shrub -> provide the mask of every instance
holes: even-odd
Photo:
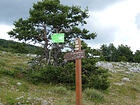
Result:
[[[88,88],[84,90],[84,94],[86,95],[86,99],[87,98],[90,100],[95,101],[99,101],[97,102],[102,101],[104,100],[104,96],[103,93],[102,93],[99,91],[94,89]]]
[[[129,60],[124,56],[120,56],[118,57],[119,61],[127,62]]]
[[[60,83],[60,79],[62,78],[58,78],[61,76],[62,69],[64,68],[60,67],[49,66],[46,66],[42,67],[40,69],[36,70],[28,70],[27,77],[29,78],[27,79],[36,84],[40,82],[51,83]],[[38,68],[37,66],[36,68]]]
[[[26,76],[27,75],[27,71],[23,70],[24,71],[18,70],[10,70],[0,69],[0,74],[7,75],[14,77],[22,78]]]
[[[2,67],[6,65],[6,62],[4,60],[0,60],[0,66]]]
[[[84,88],[89,87],[93,87],[97,89],[104,90],[106,90],[110,85],[109,81],[108,80],[109,74],[107,69],[99,68],[95,66],[96,61],[93,59],[85,59],[84,61],[83,59],[82,72],[82,78],[83,86]]]
[[[0,70],[1,75],[2,74],[9,75],[14,77],[23,78],[23,77],[35,84],[42,82],[47,83],[51,83],[58,84],[60,83],[72,87],[70,88],[75,88],[75,66],[74,62],[70,61],[70,62],[66,64],[62,67],[56,66],[57,67],[50,65],[45,65],[42,66],[38,65],[33,65],[35,66],[27,70]],[[109,87],[108,76],[109,76],[108,71],[108,70],[100,68],[99,68],[95,66],[96,60],[92,58],[87,58],[83,60],[82,61],[82,84],[83,88],[92,87],[97,88],[95,89],[105,90]]]
[[[91,73],[90,77],[89,75],[88,84],[89,87],[94,87],[96,89],[105,90],[110,86],[110,82],[108,80],[108,75],[109,77],[108,70],[100,68],[98,68],[94,71],[96,72]]]
[[[29,79],[34,83],[44,82],[47,83],[59,83],[67,85],[73,87],[71,88],[75,88],[75,67],[74,62],[69,62],[63,67],[46,66],[40,67],[40,69],[36,70],[29,70],[28,74]],[[109,87],[108,76],[108,70],[95,67],[95,62],[97,62],[93,59],[86,59],[81,63],[83,63],[82,68],[82,84],[83,88],[92,87],[103,90],[107,89]],[[37,66],[36,68],[38,68]]]
[[[15,75],[14,71],[10,70],[6,70],[2,69],[0,70],[0,74],[2,74],[11,76],[15,76]]]
[[[62,72],[61,73],[60,78],[63,83],[71,85],[75,85],[75,67],[73,62],[66,64],[64,67]]]

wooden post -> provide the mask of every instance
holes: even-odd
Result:
[[[82,84],[81,71],[81,59],[76,59],[76,105],[82,105]],[[79,48],[78,52],[79,51],[81,51],[81,41],[78,37],[76,40],[78,40]]]
[[[70,52],[65,54],[64,57],[65,60],[75,60],[75,65],[76,65],[75,69],[76,77],[76,105],[82,105],[82,80],[81,73],[82,75],[81,67],[82,69],[81,64],[81,59],[84,58],[85,58],[85,54],[84,51],[81,50],[81,41],[78,37],[75,42],[75,52]]]

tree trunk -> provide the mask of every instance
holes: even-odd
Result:
[[[56,45],[56,48],[54,50],[54,66],[58,66],[59,55],[60,51],[58,51],[62,49],[59,49],[58,45]]]
[[[61,50],[59,47],[59,43],[58,42],[55,46],[54,53],[54,66],[58,66],[59,54]],[[59,29],[58,28],[54,28],[56,29],[56,33],[59,33]]]
[[[44,42],[45,40],[44,49],[44,53],[46,61],[48,61],[49,53],[49,51],[47,47],[48,47],[48,40],[46,35],[47,35],[46,25],[42,26],[44,27]]]

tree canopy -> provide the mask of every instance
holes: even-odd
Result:
[[[140,50],[136,50],[136,51],[134,55],[134,62],[136,62],[140,63]]]
[[[88,23],[84,20],[89,17],[88,14],[88,9],[83,10],[82,11],[80,7],[76,6],[66,6],[61,4],[59,0],[42,0],[44,1],[40,1],[33,5],[29,12],[29,17],[26,19],[21,18],[17,21],[14,22],[14,24],[15,28],[11,31],[7,33],[10,35],[10,36],[19,40],[26,41],[31,41],[33,42],[42,44],[44,51],[43,58],[46,58],[46,62],[49,58],[49,54],[50,50],[53,44],[53,49],[52,51],[54,52],[52,56],[53,62],[54,60],[54,65],[58,65],[58,61],[60,58],[61,52],[63,48],[64,50],[65,45],[68,45],[68,47],[74,38],[79,38],[87,40],[93,39],[97,36],[96,35],[95,33],[88,33],[90,32],[86,29],[84,28],[80,28],[78,27],[83,27],[84,24],[86,24]],[[51,38],[52,33],[64,33],[65,35],[65,43],[58,44],[54,43],[52,43]]]
[[[112,43],[110,44],[108,45],[110,46],[104,45],[102,45],[101,48],[101,52],[102,52],[101,56],[103,56],[106,61],[113,61],[117,62],[121,61],[134,62],[134,61],[139,62],[135,59],[134,58],[133,51],[126,45],[122,45],[122,44],[117,47],[119,48],[116,48]],[[136,56],[138,56],[138,50],[135,55]]]

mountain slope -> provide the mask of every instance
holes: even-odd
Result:
[[[13,53],[0,51],[0,101],[0,105],[4,104],[5,105],[74,105],[75,103],[75,90],[71,90],[60,84],[56,85],[41,83],[37,85],[35,85],[27,81],[21,76],[20,78],[16,77],[12,77],[6,74],[3,74],[1,71],[6,70],[12,71],[15,70],[22,70],[27,68],[28,67],[28,63],[27,61],[32,57],[30,57],[26,54]],[[111,82],[111,86],[110,87],[107,91],[103,91],[98,94],[98,91],[92,91],[88,89],[87,90],[83,90],[83,105],[139,105],[140,101],[140,74],[139,69],[140,71],[140,64],[138,63],[117,62],[98,62],[97,65],[98,66],[109,69],[110,76],[109,81]],[[102,101],[101,99],[103,94],[104,97]]]
[[[30,53],[34,54],[39,53],[37,52],[43,50],[41,49],[43,48],[32,45],[23,43],[16,42],[11,40],[8,40],[0,39],[0,49],[1,51],[5,51],[17,53],[27,53],[25,54]]]

